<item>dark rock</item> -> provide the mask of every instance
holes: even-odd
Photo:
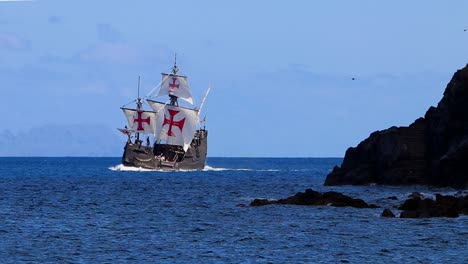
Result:
[[[300,192],[293,196],[283,199],[278,200],[277,203],[282,204],[287,204],[306,205],[323,205],[325,204],[320,204],[322,200],[323,202],[322,195],[322,194],[318,192],[311,189],[308,189],[303,193]]]
[[[378,208],[377,206],[372,204],[370,205],[361,199],[355,199],[340,193],[332,191],[323,193],[318,192],[308,188],[305,192],[300,192],[293,196],[287,198],[274,201],[263,199],[256,199],[252,201],[251,206],[257,206],[273,204],[284,204],[307,205],[313,205],[317,206],[324,205],[328,205],[338,207],[342,207],[349,206],[357,208]]]
[[[387,199],[392,200],[397,200],[399,199],[395,196],[389,196],[391,197],[387,197]]]
[[[468,194],[464,197],[459,197],[447,195],[446,196],[438,194],[436,194],[436,201],[440,207],[446,208],[447,212],[448,213],[452,213],[449,211],[454,211],[458,213],[468,215]]]
[[[260,206],[272,204],[272,202],[267,199],[254,199],[251,203],[250,205],[253,206]]]
[[[424,199],[424,197],[421,193],[417,192],[414,192],[407,197],[409,198],[415,198]]]
[[[421,199],[419,198],[410,198],[406,200],[398,209],[407,211],[411,211],[416,210],[420,207],[421,207]]]
[[[384,210],[381,215],[381,217],[385,217],[394,218],[395,216],[391,210],[389,209],[384,209]]]
[[[436,107],[430,107],[424,117],[416,120],[408,127],[394,127],[381,131],[374,132],[370,136],[355,147],[349,148],[346,152],[342,165],[334,168],[325,181],[325,185],[360,185],[373,183],[395,185],[404,185],[417,184],[441,186],[449,186],[457,188],[468,188],[468,135],[468,66],[455,73],[445,90],[443,97]]]
[[[404,210],[400,215],[401,218],[407,218],[440,217],[457,217],[461,214],[468,214],[468,201],[467,196],[463,197],[447,196],[436,194],[436,200],[428,199],[422,199],[418,197],[408,199],[397,209]]]
[[[403,211],[402,213],[401,211],[400,218],[417,218],[419,217],[419,213],[416,211]]]

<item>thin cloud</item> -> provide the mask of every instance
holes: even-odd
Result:
[[[115,30],[111,25],[105,23],[101,23],[96,25],[99,40],[106,42],[113,42],[113,43],[122,41],[124,39],[123,38],[120,33]]]
[[[11,50],[18,51],[25,50],[29,49],[30,45],[29,41],[15,34],[9,33],[1,33],[0,31],[0,50]]]
[[[58,24],[62,22],[62,19],[60,17],[56,16],[51,16],[48,18],[48,22],[52,24]]]
[[[78,54],[79,59],[84,62],[110,63],[111,64],[133,64],[137,63],[139,56],[139,52],[135,49],[128,45],[124,43],[119,43],[101,42],[96,45],[92,46]]]

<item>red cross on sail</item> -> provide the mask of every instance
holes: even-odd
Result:
[[[156,113],[149,111],[140,110],[123,108],[122,109],[127,118],[128,124],[130,128],[134,131],[144,133],[149,133],[154,134],[156,129],[155,130],[156,120]]]
[[[193,100],[190,87],[188,81],[187,77],[183,76],[176,75],[170,74],[162,74],[163,78],[159,92],[157,96],[163,96],[172,95],[185,100],[193,105]]]
[[[163,126],[168,125],[169,125],[167,135],[171,137],[175,137],[175,135],[172,131],[173,126],[179,127],[178,128],[182,131],[184,126],[185,120],[185,118],[181,119],[178,121],[174,121],[174,118],[180,111],[168,109],[168,111],[170,116],[169,120],[165,115],[164,119]]]
[[[157,101],[147,100],[147,102],[157,115],[156,134],[157,140],[165,140],[167,144],[183,146],[184,150],[187,150],[195,134],[199,120],[197,110],[168,105]]]
[[[176,88],[178,89],[180,85],[181,84],[176,84],[176,82],[177,78],[175,77],[171,77],[172,81],[173,82],[169,84],[169,91],[170,93],[174,93],[174,92]]]
[[[150,117],[148,116],[145,118],[142,117],[142,116],[144,112],[140,110],[137,110],[137,114],[138,115],[134,116],[134,123],[137,123],[137,127],[136,131],[141,132],[139,131],[144,131],[143,124],[143,123],[147,123],[145,124],[150,125]]]

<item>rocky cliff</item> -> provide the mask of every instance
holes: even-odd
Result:
[[[341,167],[336,166],[325,180],[325,185],[343,185],[347,184],[358,185],[371,183],[397,185],[420,184],[439,186],[449,186],[457,188],[468,188],[468,66],[456,72],[447,86],[443,97],[436,107],[430,107],[423,118],[418,119],[408,127],[394,127],[373,133],[356,147],[352,147],[347,150]]]

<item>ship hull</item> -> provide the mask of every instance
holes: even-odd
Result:
[[[204,168],[206,160],[208,140],[208,130],[198,130],[193,141],[185,153],[180,146],[178,146],[163,144],[155,144],[152,146],[143,146],[140,141],[136,143],[128,142],[126,143],[122,159],[122,163],[127,166],[150,169],[171,171],[176,170],[200,170]]]

